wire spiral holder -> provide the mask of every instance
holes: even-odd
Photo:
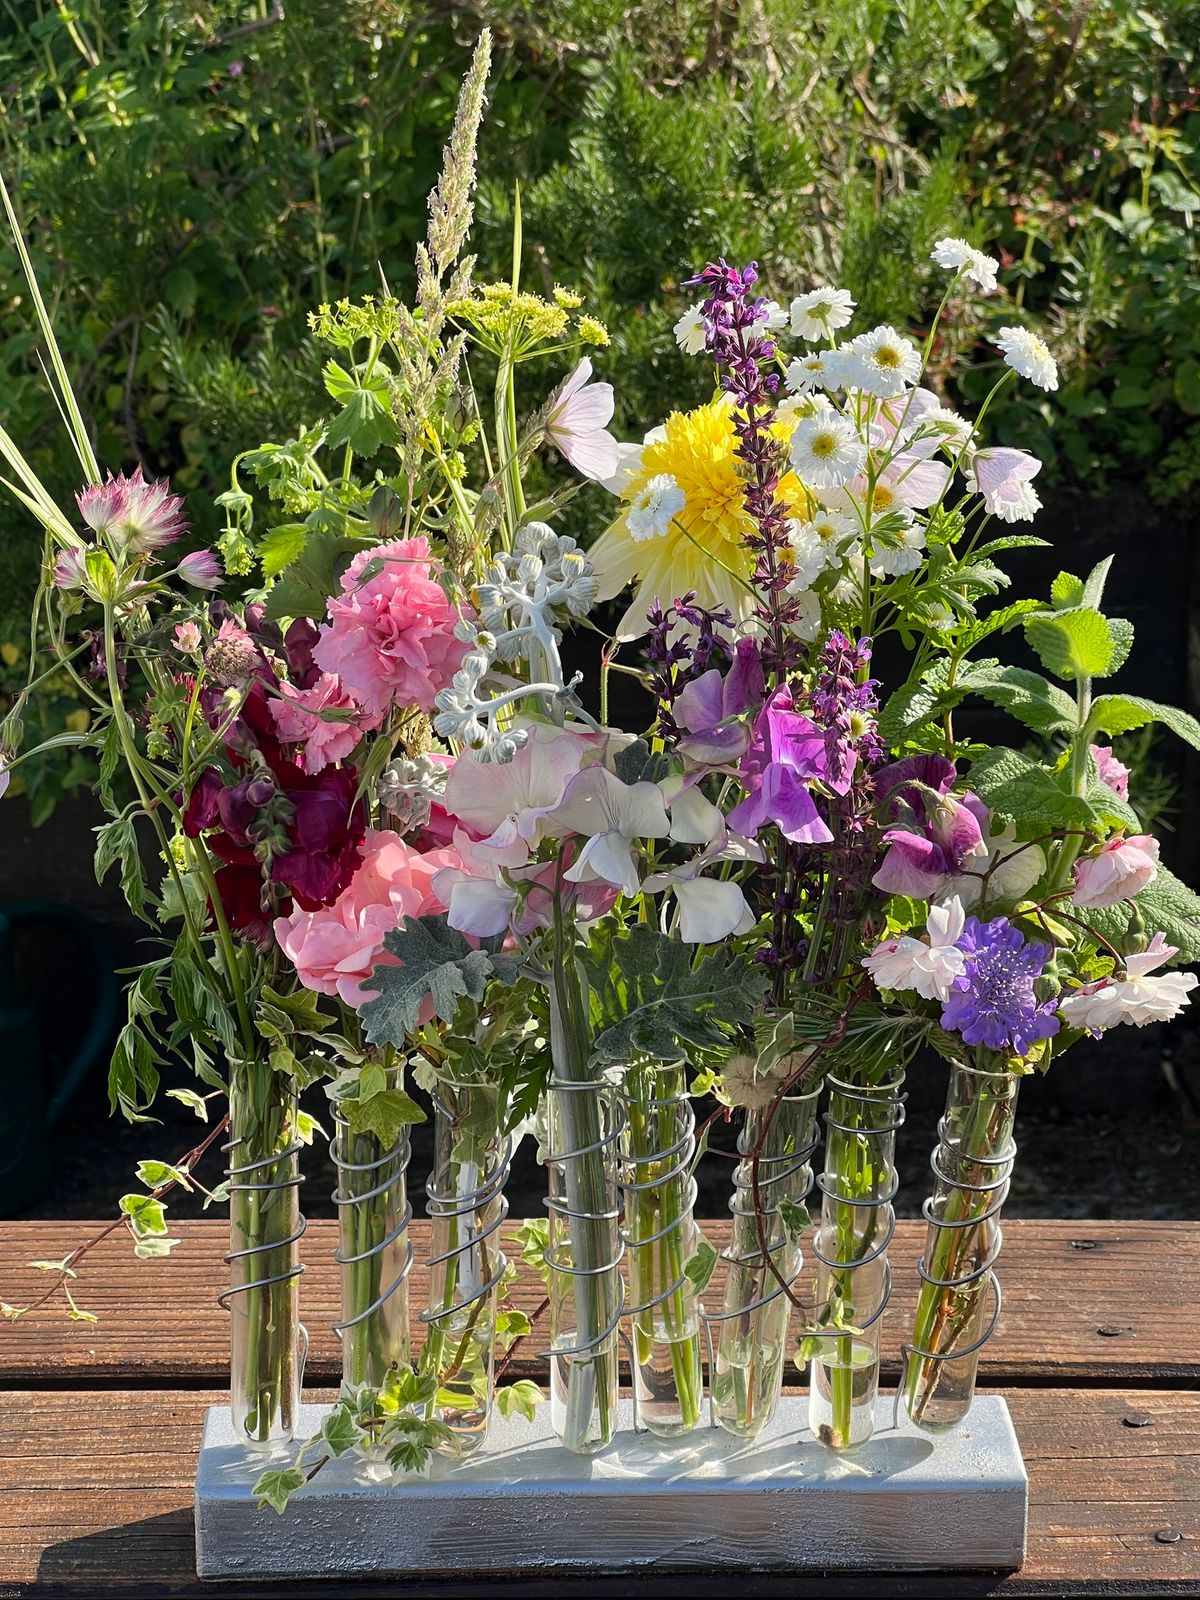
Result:
[[[737,1141],[738,1159],[729,1206],[733,1222],[731,1243],[722,1254],[727,1264],[722,1311],[699,1308],[708,1346],[710,1379],[710,1422],[742,1437],[754,1437],[773,1416],[782,1386],[793,1287],[804,1264],[799,1239],[790,1234],[780,1211],[785,1201],[801,1206],[813,1187],[812,1157],[817,1147],[816,1106],[819,1090],[806,1095],[787,1097],[776,1107],[757,1166],[757,1208],[754,1153],[763,1135],[763,1112],[748,1111]],[[762,1249],[759,1216],[768,1248]]]
[[[617,1160],[623,1125],[622,1109],[601,1082],[569,1080],[553,1074],[548,1085],[548,1136],[542,1159],[548,1170],[549,1241],[542,1257],[549,1271],[550,1331],[551,1401],[551,1422],[569,1449],[588,1454],[610,1442],[614,1430],[618,1383],[617,1335],[624,1310],[624,1293],[620,1270],[624,1252],[616,1185]]]
[[[408,1128],[402,1128],[394,1144],[381,1151],[375,1135],[354,1134],[344,1113],[335,1104],[333,1111],[335,1130],[328,1149],[338,1177],[332,1197],[339,1219],[339,1244],[333,1256],[342,1273],[341,1318],[332,1328],[342,1347],[344,1384],[380,1386],[390,1366],[409,1360],[407,1280],[413,1263],[413,1248],[408,1234],[414,1211],[407,1193],[407,1171],[412,1153]]]
[[[892,1268],[887,1254],[897,1225],[893,1203],[900,1182],[894,1161],[895,1138],[906,1117],[901,1074],[878,1085],[855,1084],[830,1075],[830,1104],[822,1116],[826,1131],[826,1160],[816,1183],[822,1195],[821,1219],[811,1243],[818,1264],[811,1338],[817,1341],[810,1368],[810,1425],[819,1441],[837,1450],[863,1444],[873,1433],[883,1319],[892,1291]]]
[[[997,1328],[1004,1300],[995,1267],[1004,1241],[999,1219],[1009,1188],[1018,1147],[1010,1135],[1015,1088],[1006,1106],[1000,1108],[1001,1137],[979,1154],[963,1150],[960,1127],[948,1111],[938,1122],[939,1142],[929,1158],[936,1185],[921,1207],[927,1226],[926,1250],[916,1266],[922,1286],[913,1336],[901,1346],[902,1366],[896,1408],[903,1399],[912,1421],[931,1431],[942,1431],[964,1418],[972,1403],[980,1353]]]
[[[307,1330],[297,1319],[296,1283],[305,1269],[296,1249],[308,1226],[299,1208],[298,1191],[305,1178],[298,1171],[300,1144],[298,1138],[256,1159],[244,1159],[247,1139],[240,1131],[235,1092],[231,1088],[231,1139],[221,1147],[228,1158],[225,1170],[230,1203],[231,1247],[223,1259],[230,1270],[231,1286],[217,1296],[218,1305],[231,1313],[231,1408],[236,1432],[245,1440],[261,1444],[292,1439],[296,1427],[308,1344]],[[284,1119],[284,1127],[294,1127],[294,1117]]]
[[[633,1302],[624,1307],[630,1322],[628,1343],[632,1375],[634,1426],[668,1438],[688,1431],[700,1421],[703,1396],[703,1373],[695,1289],[685,1270],[698,1245],[694,1211],[698,1190],[693,1168],[696,1153],[695,1112],[683,1086],[662,1092],[673,1080],[665,1073],[656,1073],[642,1094],[630,1088],[628,1076],[618,1094],[623,1124],[619,1185],[625,1206],[621,1238],[628,1260],[629,1287]]]

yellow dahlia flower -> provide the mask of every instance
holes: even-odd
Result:
[[[621,510],[589,553],[596,569],[600,599],[612,599],[633,582],[635,592],[616,633],[631,639],[647,631],[646,608],[656,598],[664,604],[693,589],[702,606],[727,605],[737,620],[750,616],[755,602],[749,584],[755,561],[746,541],[754,526],[744,504],[742,466],[735,455],[736,437],[730,400],[725,396],[687,413],[673,412],[664,425],[649,432],[641,446],[623,445],[621,469],[605,484],[621,497]],[[797,476],[790,471],[779,481],[778,496],[791,515],[808,516],[810,500]],[[781,439],[791,433],[795,419],[777,425]]]

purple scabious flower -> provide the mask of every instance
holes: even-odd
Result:
[[[958,1032],[966,1043],[1023,1056],[1038,1042],[1052,1037],[1059,1029],[1055,999],[1040,1003],[1033,988],[1052,952],[1049,945],[1027,941],[1004,916],[982,924],[975,916],[967,918],[958,946],[967,955],[963,973],[955,980],[954,992],[942,1011],[941,1026],[949,1031]]]

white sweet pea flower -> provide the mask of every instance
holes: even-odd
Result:
[[[574,883],[603,881],[630,895],[638,893],[640,884],[634,857],[636,842],[644,838],[664,838],[669,834],[670,825],[663,796],[656,784],[640,781],[628,786],[603,766],[591,766],[578,773],[567,785],[562,801],[544,821],[548,831],[559,837],[574,834],[587,840],[577,858],[563,876]]]
[[[1001,327],[995,342],[1005,357],[1005,364],[1044,390],[1051,391],[1058,389],[1058,373],[1056,363],[1044,341],[1027,329],[1015,326]]]
[[[970,863],[971,870],[952,878],[938,897],[943,903],[951,897],[958,898],[968,911],[976,907],[981,897],[985,873],[987,878],[989,902],[1015,902],[1023,898],[1046,872],[1046,857],[1040,845],[1016,842],[1014,824],[1010,823],[999,833],[983,832],[978,847]]]
[[[750,932],[756,920],[737,882],[703,876],[704,868],[723,860],[763,861],[763,851],[754,841],[722,829],[722,837],[686,865],[649,876],[642,886],[647,893],[674,892],[679,908],[678,935],[684,942],[702,944],[717,942],[732,935]]]
[[[702,312],[702,303],[698,302],[686,310],[674,326],[674,335],[678,346],[685,354],[692,355],[702,354],[706,347],[707,337]]]
[[[926,940],[906,935],[884,941],[861,961],[880,990],[914,991],[923,998],[945,1002],[949,999],[955,980],[964,971],[966,956],[957,946],[965,925],[965,909],[956,897],[942,904],[931,906],[927,915]]]

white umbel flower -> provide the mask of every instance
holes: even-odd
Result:
[[[812,352],[806,356],[794,358],[784,373],[786,387],[792,394],[801,395],[817,389],[835,390],[841,387],[843,368],[840,352],[828,349]]]
[[[674,326],[674,333],[677,344],[683,352],[689,355],[695,355],[703,353],[706,347],[706,332],[701,309],[701,303],[698,302],[686,310]]]
[[[907,386],[916,383],[921,373],[921,356],[915,345],[889,325],[881,325],[849,341],[840,352],[845,362],[843,381],[847,387],[856,387],[867,393],[886,399],[901,393]]]
[[[674,477],[668,474],[658,474],[650,479],[632,502],[626,516],[627,531],[631,540],[641,542],[661,537],[667,533],[675,516],[684,508],[686,498]]]
[[[914,571],[920,566],[926,543],[926,533],[923,524],[913,521],[889,534],[894,543],[877,546],[870,562],[871,573],[877,577],[897,577]],[[898,510],[893,516],[901,515]]]
[[[962,239],[947,236],[936,243],[931,254],[931,259],[940,267],[963,275],[967,279],[973,282],[985,293],[993,293],[997,286],[996,276],[999,263]]]
[[[791,334],[813,344],[829,337],[830,333],[848,325],[851,319],[856,303],[847,290],[830,287],[819,287],[792,300],[790,310]]]
[[[1015,326],[1001,327],[995,343],[1004,355],[1006,365],[1044,390],[1051,391],[1058,389],[1058,372],[1056,363],[1044,341],[1027,329]]]
[[[833,411],[806,418],[798,424],[789,443],[792,468],[804,484],[817,488],[833,488],[844,484],[862,472],[866,463],[867,451],[850,420]]]

